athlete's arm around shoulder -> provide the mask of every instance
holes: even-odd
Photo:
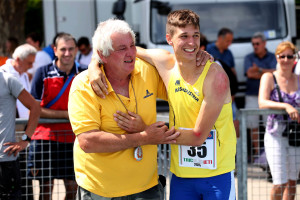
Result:
[[[138,57],[146,61],[152,65],[155,66],[159,73],[166,86],[168,82],[171,70],[172,70],[175,64],[175,56],[168,51],[167,50],[159,49],[144,49],[140,47],[137,47],[137,57]]]
[[[201,107],[193,130],[187,130],[181,131],[180,137],[177,139],[177,143],[185,145],[198,146],[202,145],[207,138],[217,119],[222,109],[223,105],[231,102],[231,96],[228,76],[221,66],[215,63],[212,63],[203,84],[203,92],[204,98],[201,103]]]

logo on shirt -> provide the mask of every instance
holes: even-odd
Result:
[[[146,96],[143,97],[146,98],[147,98],[153,95],[153,93],[150,93],[149,90],[146,90]]]
[[[190,96],[195,100],[198,102],[199,100],[200,99],[196,96],[199,96],[199,92],[198,90],[194,88],[194,93],[188,89],[184,87],[180,86],[180,81],[179,79],[175,81],[175,93],[182,92],[183,92]]]
[[[186,88],[180,86],[180,87],[175,88],[175,93],[183,92],[190,96],[196,101],[198,102],[199,100],[199,98],[194,95],[194,93]]]

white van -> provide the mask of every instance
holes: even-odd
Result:
[[[236,97],[244,97],[245,84],[246,78],[244,74],[244,57],[253,50],[251,43],[251,38],[254,33],[258,31],[265,33],[267,40],[267,47],[269,51],[274,52],[277,45],[284,40],[293,40],[296,36],[295,0],[158,0],[97,0],[74,1],[66,0],[49,0],[43,1],[45,28],[45,41],[50,44],[56,32],[64,31],[69,32],[77,38],[81,36],[86,36],[91,38],[98,22],[114,17],[113,10],[119,15],[124,15],[125,19],[132,27],[137,34],[138,38],[138,43],[143,45],[148,48],[161,48],[166,49],[172,52],[171,47],[166,43],[165,36],[165,27],[167,14],[172,10],[183,9],[191,9],[200,15],[200,29],[210,42],[216,41],[218,31],[223,27],[230,28],[234,33],[234,39],[233,44],[229,47],[234,56],[240,91]]]
[[[207,0],[162,0],[158,1],[151,1],[150,8],[149,19],[147,20],[149,33],[141,34],[141,42],[145,41],[147,48],[164,48],[172,51],[170,46],[168,46],[165,40],[165,32],[166,16],[163,12],[167,10],[185,9],[190,9],[196,12],[200,17],[200,30],[207,38],[211,42],[215,42],[219,30],[224,27],[230,28],[234,33],[234,40],[232,44],[229,48],[233,53],[235,61],[235,66],[240,87],[240,91],[236,96],[244,96],[245,84],[246,78],[244,70],[244,57],[248,54],[253,51],[251,43],[251,38],[254,33],[258,31],[263,32],[267,39],[267,50],[274,52],[278,44],[284,40],[292,41],[296,37],[295,4],[294,0]]]

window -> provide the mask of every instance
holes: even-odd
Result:
[[[211,42],[216,40],[219,29],[226,27],[231,29],[234,33],[234,42],[250,41],[253,34],[258,31],[265,33],[267,39],[284,38],[287,34],[287,30],[285,12],[283,2],[282,0],[266,0],[240,1],[215,2],[207,1],[207,3],[186,3],[189,1],[169,1],[168,5],[171,10],[184,9],[190,9],[196,12],[200,17],[200,30],[207,38]],[[166,44],[165,35],[166,15],[161,15],[158,6],[152,6],[151,13],[151,39],[154,44]]]

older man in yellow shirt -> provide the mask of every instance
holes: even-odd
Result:
[[[87,199],[86,195],[97,199],[109,199],[117,197],[117,199],[164,199],[162,186],[158,183],[157,162],[157,144],[174,143],[179,133],[174,131],[174,128],[168,129],[164,122],[156,122],[156,98],[166,99],[166,89],[156,69],[142,60],[136,58],[136,51],[134,34],[126,22],[119,20],[109,20],[99,24],[93,39],[93,50],[101,65],[101,69],[105,76],[108,86],[108,94],[105,99],[98,97],[93,91],[87,75],[87,71],[80,74],[73,81],[69,96],[69,115],[73,130],[76,135],[76,140],[74,146],[74,161],[76,180],[79,185],[77,199]],[[114,120],[114,115],[118,110],[135,116],[140,115],[145,123],[131,132],[123,130]]]

